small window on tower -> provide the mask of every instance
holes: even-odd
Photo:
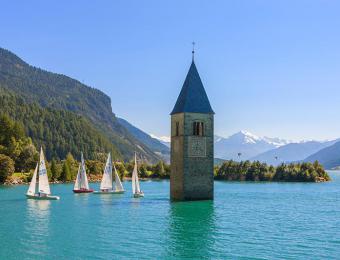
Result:
[[[179,122],[176,122],[175,136],[179,136]]]
[[[193,125],[193,135],[198,136],[203,136],[204,134],[204,126],[203,122],[194,122]]]

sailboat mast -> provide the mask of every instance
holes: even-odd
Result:
[[[39,180],[39,176],[38,172],[39,174],[40,163],[38,162],[36,167],[37,173],[35,177],[35,195],[38,191],[39,193],[38,184]],[[38,178],[38,183],[37,181]]]

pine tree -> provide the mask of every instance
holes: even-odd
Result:
[[[64,182],[67,181],[71,181],[72,179],[72,177],[69,164],[66,159],[63,165],[62,172],[60,176],[60,180]]]
[[[51,167],[52,180],[57,180],[59,177],[59,173],[57,167],[56,161],[57,160],[53,159],[52,158]]]
[[[75,178],[77,173],[77,163],[72,154],[69,152],[66,157],[66,161],[69,168],[70,173],[70,177],[69,180],[71,180]]]

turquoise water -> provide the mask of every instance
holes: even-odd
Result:
[[[23,196],[28,186],[0,187],[0,259],[222,259],[333,259],[340,257],[340,172],[330,173],[334,181],[327,183],[255,183],[215,182],[215,201],[169,203],[169,181],[149,181],[140,183],[147,197],[141,199],[132,199],[130,191],[130,182],[123,183],[128,192],[123,195],[109,196],[86,194],[72,194],[72,184],[57,184],[51,186],[53,194],[61,196],[61,201],[38,201],[28,200]],[[92,184],[93,188],[98,188],[98,184]]]

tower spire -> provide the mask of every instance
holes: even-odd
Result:
[[[194,63],[195,46],[195,42],[193,40],[192,44],[193,48],[192,46],[192,60]]]

